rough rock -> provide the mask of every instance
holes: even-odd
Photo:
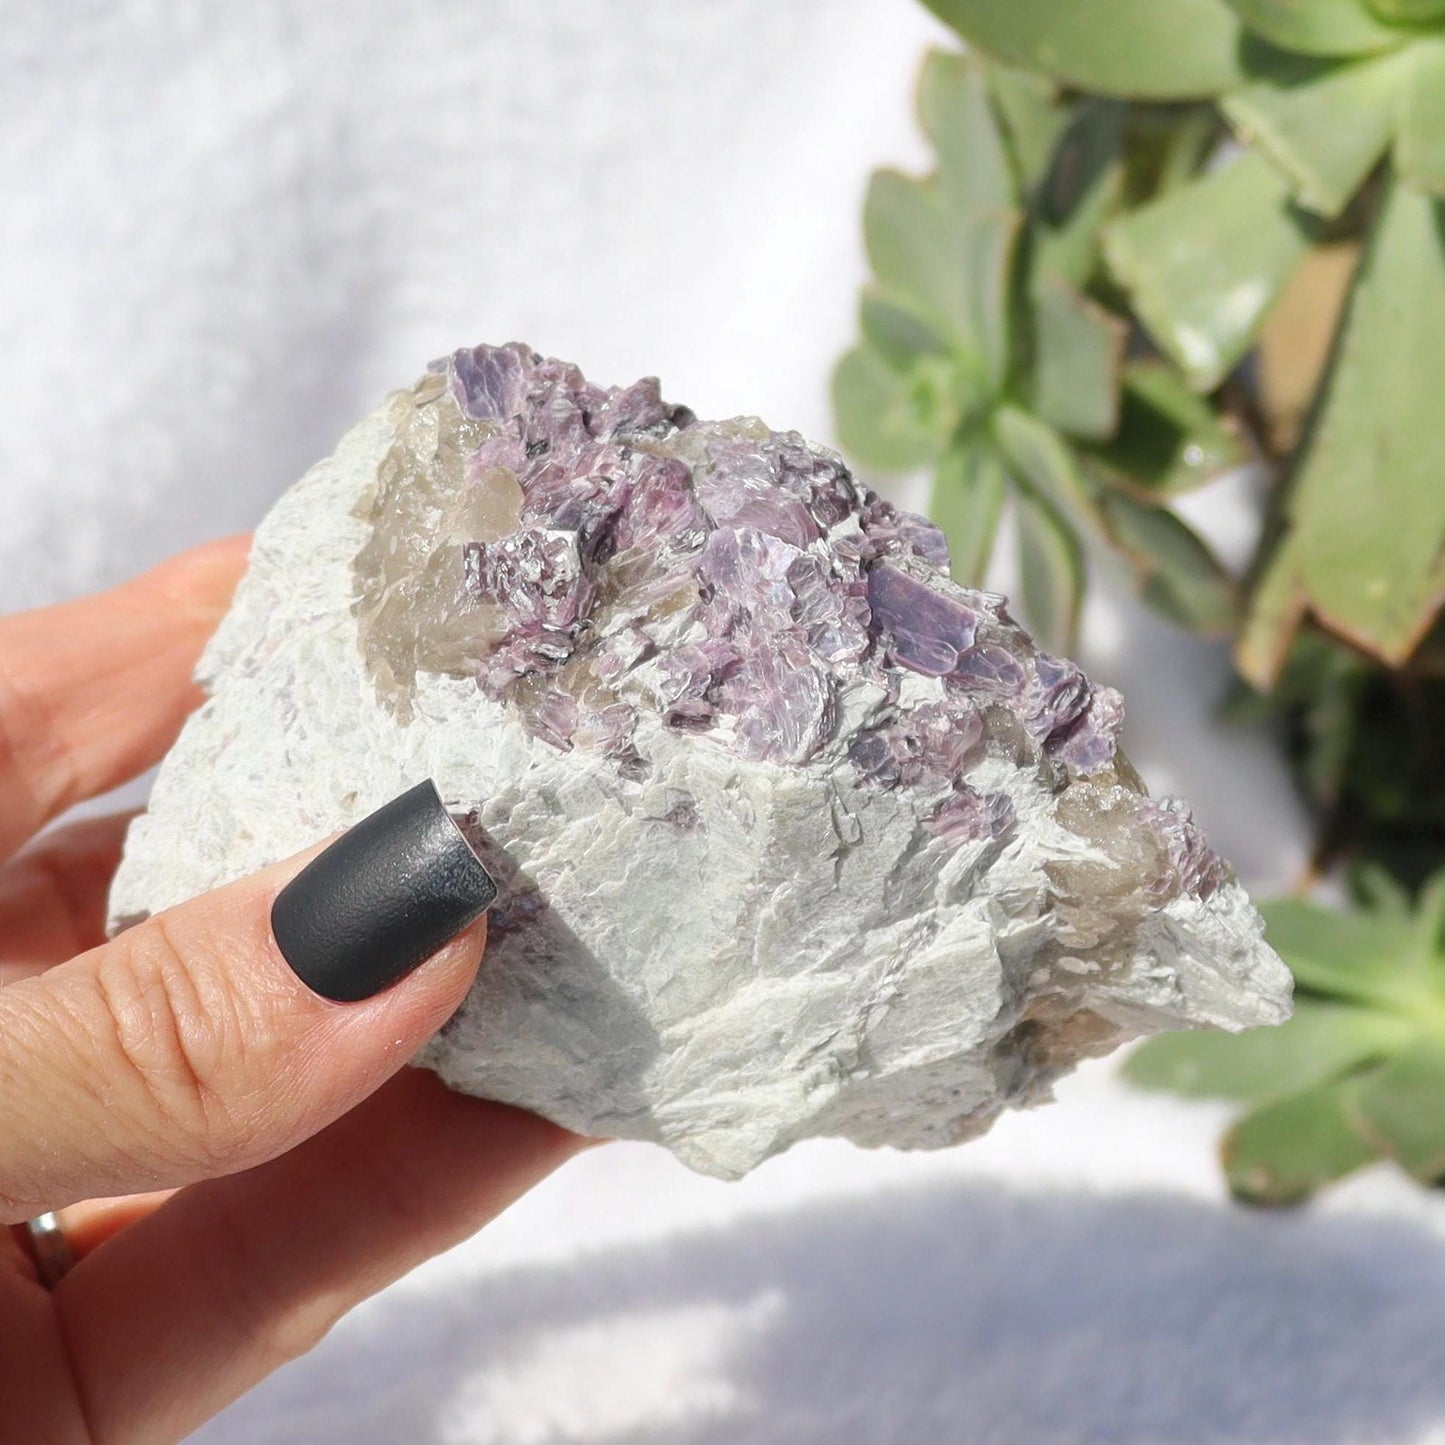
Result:
[[[433,776],[503,886],[479,980],[459,1013],[419,1056],[454,1087],[530,1108],[583,1133],[657,1140],[700,1171],[734,1177],[805,1136],[842,1135],[867,1145],[937,1147],[981,1133],[1005,1107],[1037,1103],[1076,1061],[1163,1028],[1273,1024],[1286,1016],[1289,980],[1245,894],[1176,799],[1152,800],[1118,748],[1122,700],[1035,646],[998,597],[952,584],[942,534],[862,488],[835,454],[749,419],[710,424],[662,401],[655,380],[605,390],[515,344],[458,351],[365,420],[278,502],[257,533],[248,575],[197,674],[210,695],[164,763],[147,812],[134,823],[111,899],[116,927],[280,858],[363,815],[420,778]]]

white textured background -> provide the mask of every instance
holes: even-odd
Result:
[[[191,541],[252,525],[276,494],[384,393],[457,344],[516,338],[577,361],[601,382],[659,373],[669,395],[715,417],[748,410],[828,440],[827,370],[852,333],[862,187],[871,165],[923,161],[907,98],[920,50],[941,32],[910,0],[265,0],[187,7],[143,0],[11,0],[0,31],[0,370],[7,422],[0,439],[0,608],[36,604],[117,580]],[[1058,1107],[1008,1119],[984,1142],[944,1156],[909,1157],[808,1145],[733,1187],[692,1177],[657,1150],[615,1145],[580,1159],[480,1237],[411,1277],[201,1434],[210,1445],[442,1442],[463,1445],[971,1442],[1445,1442],[1445,1207],[1378,1169],[1304,1214],[1262,1218],[1225,1205],[1211,1153],[1222,1112],[1131,1093],[1100,1065],[1065,1086]],[[1203,721],[1227,673],[1220,650],[1173,633],[1107,586],[1090,603],[1088,663],[1130,697],[1129,747],[1157,789],[1179,788],[1256,888],[1287,884],[1302,855],[1302,820],[1267,741],[1213,732]],[[1250,545],[1251,491],[1239,483],[1198,498],[1194,515],[1235,556]]]

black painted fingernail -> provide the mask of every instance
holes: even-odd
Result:
[[[312,861],[277,895],[271,914],[272,932],[286,961],[308,989],[337,1002],[359,1001],[377,994],[416,968],[477,918],[496,897],[497,889],[429,780],[405,792],[359,822]]]

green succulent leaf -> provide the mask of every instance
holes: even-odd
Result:
[[[1349,1098],[1348,1107],[1360,1132],[1414,1176],[1428,1183],[1445,1176],[1445,1040],[1429,1038],[1418,1040],[1363,1080]]]
[[[1134,209],[1168,192],[1194,178],[1228,133],[1214,104],[1197,103],[1189,106],[1130,106],[1124,147],[1125,167],[1125,205]]]
[[[1401,82],[1412,73],[1412,57],[1406,52],[1346,62],[1309,61],[1284,56],[1271,67],[1269,76],[1221,100],[1221,108],[1246,143],[1258,146],[1293,181],[1297,203],[1329,219],[1340,214],[1386,151],[1394,134]]]
[[[1073,651],[1084,586],[1083,556],[1077,538],[1054,509],[1027,491],[1017,498],[1015,513],[1018,525],[1020,574],[1022,603],[1034,631],[1047,648],[1060,652]]]
[[[1064,431],[1080,437],[1103,438],[1111,436],[1118,426],[1120,376],[1128,330],[1127,323],[1085,297],[1061,279],[1042,279],[1034,289],[1034,345],[1033,400],[1035,410],[1044,419]]]
[[[1155,358],[1130,363],[1124,370],[1119,426],[1113,438],[1087,448],[1092,468],[1112,486],[1145,501],[1161,502],[1215,479],[1223,470],[1242,464],[1247,454],[1236,428],[1204,399],[1188,388],[1171,365]]]
[[[985,577],[1007,491],[1007,476],[1002,462],[991,446],[976,441],[958,441],[940,457],[936,466],[929,515],[943,531],[949,543],[952,576],[964,585],[981,586]]]
[[[929,462],[943,447],[947,429],[929,421],[921,407],[914,376],[894,370],[872,346],[860,346],[844,355],[833,376],[833,399],[840,443],[865,465],[884,472],[909,470]]]
[[[1125,1076],[1142,1087],[1169,1091],[1192,1097],[1218,1097],[1253,1103],[1268,1101],[1321,1085],[1394,1052],[1413,1036],[1414,1029],[1400,1018],[1341,1004],[1300,999],[1290,1020],[1275,1028],[1252,1029],[1240,1034],[1206,1030],[1160,1035],[1138,1048],[1125,1064]]]
[[[1327,382],[1282,507],[1285,524],[1263,566],[1237,656],[1241,670],[1257,687],[1267,687],[1282,666],[1291,638],[1307,610],[1330,629],[1391,666],[1402,663],[1429,629],[1445,593],[1445,490],[1436,438],[1440,416],[1440,378],[1445,375],[1445,250],[1442,246],[1442,204],[1405,184],[1391,184],[1358,272]]]
[[[1445,0],[1368,0],[1369,8],[1385,21],[1405,26],[1428,25],[1445,18]]]
[[[1386,1008],[1407,1007],[1418,995],[1422,960],[1416,943],[1411,920],[1356,910],[1337,910],[1304,900],[1284,899],[1261,905],[1268,940],[1290,966],[1300,987],[1318,994]]]
[[[1413,914],[1412,902],[1409,892],[1391,873],[1377,863],[1363,863],[1352,870],[1351,881],[1352,891],[1361,907],[1382,917],[1408,920]],[[1431,892],[1437,897],[1445,893],[1445,874],[1433,884]]]
[[[1227,0],[1239,17],[1253,33],[1285,50],[1313,56],[1334,57],[1355,56],[1392,48],[1402,40],[1399,32],[1374,17],[1363,0]]]
[[[1431,986],[1445,991],[1445,871],[1430,879],[1421,887],[1416,906],[1415,929],[1415,946],[1419,957],[1424,960],[1424,971]]]
[[[1207,98],[1242,82],[1238,44],[1242,33],[1237,17],[1221,0],[1090,0],[1087,4],[1054,0],[924,0],[932,10],[970,43],[1007,64],[1043,72],[1078,87],[1118,96],[1161,99]]]
[[[961,54],[934,50],[926,56],[918,86],[918,107],[923,127],[934,145],[938,160],[938,189],[946,214],[955,225],[972,223],[982,215],[1010,210],[1016,202],[1014,177],[989,99],[987,81],[978,62]]]
[[[1052,162],[1038,188],[1033,212],[1032,265],[1036,278],[1062,280],[1079,289],[1087,285],[1099,264],[1102,225],[1117,208],[1123,192],[1125,170],[1122,153],[1126,107],[1116,102],[1094,100],[1079,107],[1075,117],[1059,139]]]
[[[979,218],[963,242],[965,286],[975,346],[991,390],[1001,389],[1010,367],[1012,339],[1010,312],[1012,269],[1023,218],[1019,211],[1007,211]]]
[[[1402,177],[1418,188],[1439,195],[1445,194],[1445,40],[1418,41],[1406,54],[1413,70],[1406,85],[1401,110],[1399,139],[1396,150],[1396,163]]]
[[[865,340],[883,362],[896,371],[907,372],[926,356],[938,357],[947,354],[946,342],[914,311],[894,304],[875,288],[865,288],[860,300],[860,328]]]
[[[1134,567],[1144,599],[1158,611],[1189,628],[1207,634],[1226,634],[1232,629],[1238,612],[1237,586],[1208,547],[1187,524],[1167,508],[1141,503],[1126,495],[1112,492],[1101,499],[1111,538]]]
[[[934,187],[893,170],[883,169],[872,174],[864,204],[864,241],[870,263],[883,292],[894,302],[916,310],[922,320],[964,344],[972,339],[961,241],[949,223]]]
[[[1243,1202],[1279,1206],[1300,1203],[1319,1188],[1370,1162],[1375,1152],[1355,1129],[1347,1105],[1353,1086],[1353,1080],[1337,1080],[1312,1087],[1252,1111],[1228,1133],[1221,1148],[1230,1190]]]
[[[1081,472],[1067,443],[1048,424],[1018,407],[1007,405],[1000,407],[993,417],[995,436],[1009,472],[1023,490],[1033,492],[1076,533],[1099,535],[1104,530],[1093,491]]]
[[[1258,154],[1248,151],[1216,170],[1115,221],[1105,232],[1105,249],[1113,272],[1127,289],[1145,326],[1198,390],[1211,390],[1246,353],[1263,318],[1309,248],[1312,226],[1291,204],[1289,182],[1274,165]]]
[[[1051,80],[1038,74],[993,62],[986,68],[990,93],[1008,143],[1021,187],[1030,188],[1049,168],[1057,140],[1070,121],[1070,108],[1060,103],[1058,88]]]

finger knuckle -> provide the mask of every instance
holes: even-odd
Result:
[[[129,1124],[161,1133],[170,1153],[181,1153],[188,1162],[213,1165],[227,1155],[236,1136],[236,1123],[225,1086],[242,1033],[223,992],[203,988],[161,914],[118,938],[105,952],[93,975],[104,1035],[119,1078],[128,1082]]]
[[[75,762],[68,750],[54,742],[59,734],[42,694],[28,682],[24,670],[7,664],[5,655],[0,651],[0,783],[6,783],[28,801],[38,816],[51,811],[57,801],[75,796]]]

